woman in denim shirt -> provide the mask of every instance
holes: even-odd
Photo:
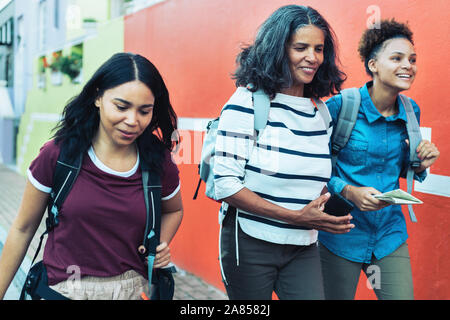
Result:
[[[333,176],[327,186],[331,193],[339,193],[355,204],[355,208],[351,213],[356,228],[345,234],[333,234],[321,231],[319,237],[326,299],[353,299],[362,269],[372,282],[372,286],[379,299],[413,299],[413,288],[409,253],[406,241],[408,236],[404,216],[399,205],[391,205],[372,196],[399,188],[399,177],[404,177],[409,159],[408,135],[406,129],[406,113],[398,95],[402,91],[410,88],[417,72],[416,59],[411,32],[407,25],[399,23],[394,20],[381,21],[380,28],[366,30],[361,39],[358,51],[365,64],[366,72],[374,79],[360,88],[361,100],[357,121],[346,146],[340,151]],[[438,158],[439,152],[435,145],[423,139],[416,150],[422,162],[420,168],[416,169],[415,179],[422,182],[426,176],[426,169]],[[327,101],[331,116],[336,122],[342,103],[341,94]],[[417,119],[420,119],[420,110],[416,103],[411,100]]]

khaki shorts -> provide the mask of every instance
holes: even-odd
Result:
[[[130,270],[120,275],[111,277],[101,277],[85,276],[78,280],[67,280],[49,287],[68,298],[74,300],[141,300],[141,293],[144,292],[148,295],[149,289],[147,280],[140,274],[133,270]]]

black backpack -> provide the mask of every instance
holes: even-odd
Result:
[[[59,223],[59,215],[60,209],[75,182],[81,168],[84,154],[80,154],[75,160],[70,160],[67,155],[67,151],[62,144],[56,165],[53,180],[53,186],[50,195],[47,208],[46,231],[41,235],[39,244],[31,264],[32,266],[27,276],[20,296],[20,300],[25,300],[27,294],[34,300],[69,300],[67,298],[52,289],[48,285],[47,273],[43,261],[39,261],[34,266],[33,264],[40,250],[44,236],[55,228]],[[153,263],[156,253],[156,248],[159,244],[160,240],[161,218],[161,186],[160,177],[157,173],[153,172],[145,162],[141,160],[140,164],[141,168],[147,219],[142,244],[139,248],[139,253],[143,261],[148,259],[148,269],[149,287],[152,293],[151,300],[172,300],[174,291],[174,281],[172,273],[176,272],[175,267],[153,270]],[[150,213],[149,197],[152,201],[152,212]]]

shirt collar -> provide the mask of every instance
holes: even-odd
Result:
[[[368,88],[372,86],[374,82],[370,81],[360,88],[361,102],[361,106],[363,113],[366,117],[369,123],[373,123],[380,118],[384,118],[379,112],[374,105],[372,101],[369,93]],[[396,101],[400,111],[396,114],[386,118],[385,117],[386,121],[394,121],[400,119],[407,123],[406,111],[404,107],[399,96],[398,96]]]

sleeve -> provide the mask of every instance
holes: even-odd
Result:
[[[243,88],[238,88],[222,110],[219,122],[215,148],[214,164],[213,169],[214,177],[215,193],[217,199],[223,199],[236,193],[244,187],[245,166],[249,158],[251,149],[255,140],[254,131],[254,112],[251,92]]]
[[[53,140],[51,140],[44,144],[41,148],[38,155],[32,162],[29,167],[27,171],[27,176],[31,184],[36,188],[41,191],[46,193],[50,193],[52,189],[53,183],[53,178],[54,170],[59,154],[59,148]]]
[[[340,94],[333,97],[326,101],[326,104],[329,110],[330,114],[332,118],[333,126],[333,130],[335,129],[340,110],[342,103],[342,98]],[[332,175],[330,180],[327,185],[327,187],[331,194],[338,193],[339,195],[347,184],[347,182],[340,178],[335,175],[335,168],[333,168]]]
[[[338,118],[342,103],[342,97],[339,93],[338,95],[334,96],[326,101],[326,104],[330,113],[333,123],[333,127],[334,129]]]
[[[165,153],[165,158],[163,166],[163,174],[161,180],[162,189],[161,194],[161,200],[168,200],[175,196],[179,192],[180,188],[179,170],[177,166],[173,160],[170,151],[167,150]]]

